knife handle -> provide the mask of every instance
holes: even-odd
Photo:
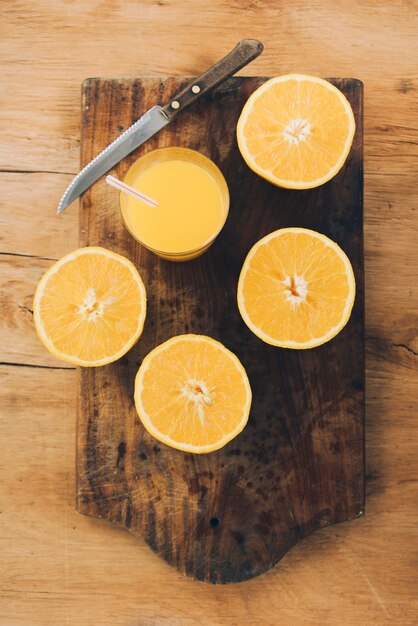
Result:
[[[260,55],[264,48],[263,44],[259,41],[255,39],[242,39],[231,52],[204,73],[197,78],[179,93],[166,105],[162,108],[165,114],[170,120],[184,108],[231,76],[255,58]]]

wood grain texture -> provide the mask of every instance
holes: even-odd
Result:
[[[33,297],[36,286],[42,275],[51,265],[51,260],[10,255],[3,253],[0,257],[0,303],[1,321],[0,330],[1,362],[9,364],[24,364],[28,363],[39,366],[66,368],[73,368],[73,366],[52,356],[44,347],[37,335],[33,322]]]
[[[156,556],[137,536],[74,512],[74,444],[77,383],[74,371],[1,366],[0,405],[1,441],[0,549],[2,556],[0,595],[0,626],[54,626],[61,624],[108,626],[195,626],[203,623],[213,626],[377,625],[415,626],[418,620],[417,590],[418,498],[418,411],[416,393],[418,369],[418,268],[417,239],[418,101],[417,96],[418,2],[299,0],[292,2],[256,0],[181,0],[73,0],[45,0],[41,3],[9,0],[1,4],[0,94],[1,169],[34,171],[45,177],[45,205],[39,200],[37,212],[56,206],[71,174],[79,170],[80,85],[87,76],[130,77],[149,74],[197,74],[224,55],[241,37],[255,36],[265,43],[265,51],[244,73],[267,76],[297,70],[324,76],[358,76],[365,82],[365,204],[367,427],[367,515],[361,519],[321,530],[298,544],[269,573],[239,585],[204,585],[185,578]],[[2,190],[11,200],[2,214],[3,228],[12,234],[0,241],[0,252],[55,257],[67,251],[58,249],[59,233],[48,239],[40,226],[30,229],[35,179],[18,172],[3,180]],[[21,301],[21,294],[33,294],[35,259],[9,255],[0,304]],[[20,363],[38,364],[42,348],[35,352],[29,311],[17,306],[13,308],[14,324],[4,331],[9,347],[18,328],[26,327],[29,332],[20,334],[14,355]],[[73,225],[67,244],[75,248],[78,235]]]
[[[0,248],[2,253],[34,256],[50,259],[56,259],[76,248],[78,243],[77,231],[78,227],[78,217],[75,211],[64,213],[58,220],[56,215],[57,199],[62,193],[62,189],[68,185],[72,177],[65,174],[26,172],[0,172],[0,184],[2,191],[0,195]]]
[[[225,175],[231,193],[231,208],[226,226],[211,250],[194,262],[175,264],[163,261],[135,242],[124,228],[118,209],[118,196],[101,180],[83,196],[81,212],[82,245],[107,245],[132,259],[140,271],[147,289],[147,322],[141,339],[127,357],[108,367],[81,370],[81,398],[78,428],[78,511],[102,518],[144,535],[151,548],[181,571],[200,580],[225,583],[249,579],[269,569],[297,542],[320,527],[361,516],[364,510],[364,363],[362,201],[362,85],[357,80],[334,80],[352,103],[357,125],[352,151],[340,174],[327,185],[303,193],[279,189],[252,173],[239,154],[235,134],[236,122],[249,95],[265,78],[234,78],[193,105],[167,127],[117,166],[115,175],[120,178],[135,158],[157,147],[180,145],[198,150],[212,158]],[[304,351],[281,350],[264,344],[244,326],[236,306],[237,278],[248,250],[261,236],[284,226],[301,226],[321,231],[340,244],[352,260],[357,282],[356,303],[348,326],[336,339],[317,349]],[[254,395],[249,423],[242,434],[218,452],[200,456],[182,453],[160,444],[144,430],[133,406],[133,383],[139,364],[149,351],[171,336],[187,332],[206,334],[219,340],[236,353],[247,370]],[[193,79],[172,77],[131,81],[89,80],[84,84],[82,161],[84,165],[155,102],[166,102]]]
[[[194,0],[125,0],[73,0],[70,5],[66,0],[45,0],[37,6],[24,0],[9,0],[2,4],[2,68],[3,86],[11,104],[1,117],[0,169],[41,170],[69,173],[78,171],[80,139],[79,92],[82,81],[89,76],[132,77],[156,74],[196,75],[213,64],[242,38],[255,37],[266,43],[264,53],[244,74],[274,75],[296,70],[323,76],[360,76],[373,90],[395,91],[415,84],[418,75],[413,61],[418,54],[416,2],[377,2],[373,0],[342,0],[330,5],[329,0],[298,0],[294,2],[259,0],[201,0],[198,8]],[[412,110],[406,118],[414,129]]]

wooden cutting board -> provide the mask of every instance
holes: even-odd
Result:
[[[177,569],[202,581],[226,583],[250,579],[269,569],[296,543],[319,528],[357,517],[364,513],[364,330],[362,208],[362,83],[351,79],[332,79],[350,101],[356,118],[357,129],[353,147],[343,170],[328,184],[306,192],[279,189],[249,171],[238,151],[234,129],[244,102],[265,77],[233,78],[177,117],[171,124],[117,166],[113,173],[121,178],[135,158],[157,147],[176,145],[197,149],[214,160],[223,171],[231,192],[231,207],[226,226],[211,249],[197,260],[177,265],[160,259],[135,242],[124,229],[118,207],[118,193],[100,180],[83,196],[81,210],[81,245],[102,245],[126,256],[136,264],[147,288],[148,310],[144,333],[136,346],[121,360],[105,367],[81,369],[77,443],[77,511],[110,521],[143,536],[151,548]],[[318,348],[301,352],[267,346],[251,333],[240,318],[236,302],[237,279],[248,249],[266,233],[287,226],[307,227],[326,234],[342,246],[352,262],[357,282],[356,302],[348,325],[334,340]],[[143,357],[153,348],[173,335],[192,332],[210,335],[234,351],[247,369],[253,392],[253,405],[248,425],[236,439],[217,452],[206,455],[184,454],[155,441],[142,427],[133,404],[134,377]],[[88,79],[83,86],[82,163],[84,165],[152,105],[167,102],[190,78],[172,77],[131,80]]]

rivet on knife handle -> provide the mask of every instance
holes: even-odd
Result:
[[[203,74],[197,78],[171,100],[163,109],[165,113],[170,119],[186,106],[190,104],[211,89],[212,89],[231,76],[255,58],[260,55],[263,50],[263,45],[260,41],[253,39],[242,39],[231,52]]]

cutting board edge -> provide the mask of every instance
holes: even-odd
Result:
[[[127,532],[138,538],[146,544],[159,559],[171,569],[174,569],[173,574],[178,571],[185,576],[191,577],[200,582],[209,583],[214,585],[235,584],[243,583],[263,575],[277,566],[284,557],[300,544],[309,542],[314,535],[320,531],[325,531],[343,523],[357,520],[365,515],[364,500],[362,504],[360,510],[356,511],[342,519],[324,524],[319,527],[313,527],[307,530],[306,534],[302,537],[296,538],[283,547],[283,551],[277,558],[266,564],[264,568],[260,568],[256,571],[252,570],[250,574],[239,579],[235,578],[230,580],[220,580],[196,576],[194,572],[187,571],[187,568],[180,568],[177,563],[173,562],[163,553],[156,548],[152,541],[148,541],[142,532],[126,526],[123,522],[104,516],[95,510],[90,510],[89,505],[82,502],[78,494],[75,508],[78,514],[94,519],[98,519]]]

